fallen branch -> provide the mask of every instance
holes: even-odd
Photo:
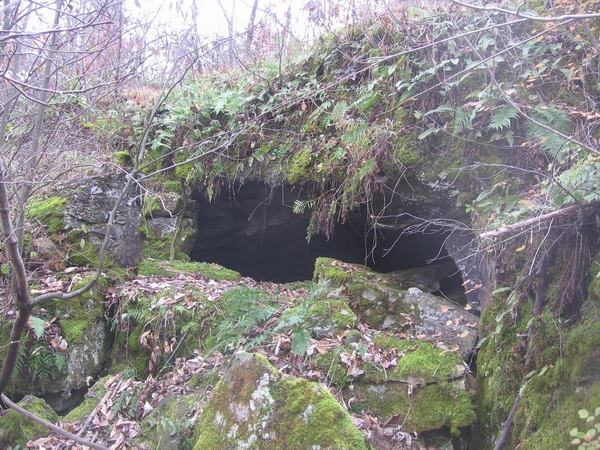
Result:
[[[547,221],[557,217],[570,215],[582,208],[596,207],[600,204],[597,200],[583,205],[577,204],[556,210],[549,213],[545,214],[510,225],[503,226],[497,229],[480,234],[478,238],[485,239],[489,239],[497,237],[507,233],[515,232],[523,229],[531,225]]]
[[[109,450],[107,447],[91,442],[67,431],[52,423],[45,420],[13,403],[10,399],[3,394],[1,394],[1,398],[5,405],[9,407],[18,413],[44,426],[50,430],[67,438],[73,440],[78,443],[97,450]]]

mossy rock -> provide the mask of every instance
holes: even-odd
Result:
[[[100,278],[94,287],[87,292],[75,298],[68,300],[53,299],[34,311],[34,316],[47,322],[51,321],[60,328],[60,336],[67,344],[66,353],[60,353],[44,339],[35,340],[32,331],[24,335],[21,342],[23,347],[30,351],[24,359],[24,372],[14,374],[7,390],[12,394],[62,393],[87,387],[88,378],[95,378],[101,371],[108,359],[109,348],[111,340],[104,315],[105,290],[109,282],[104,278]],[[72,285],[73,290],[83,287],[91,277],[86,277]],[[1,340],[8,339],[8,335],[2,335]]]
[[[39,197],[34,197],[27,202],[26,209],[26,219],[29,221],[38,221],[43,224],[47,225],[47,233],[52,234],[61,231],[65,228],[64,217],[64,210],[68,200],[57,196],[52,196],[47,198]]]
[[[272,365],[261,355],[242,352],[235,354],[229,367],[215,388],[209,402],[203,410],[197,429],[195,450],[202,450],[210,448],[229,449],[240,449],[303,450],[313,448],[360,450],[367,449],[363,435],[354,425],[349,415],[326,390],[317,384],[303,379],[283,378]]]
[[[479,321],[478,317],[467,311],[462,307],[439,297],[426,293],[415,287],[408,288],[392,275],[377,273],[360,265],[341,262],[330,258],[317,258],[315,265],[314,281],[338,289],[348,297],[348,304],[359,320],[378,330],[393,332],[401,332],[408,336],[420,336],[432,342],[442,341],[450,348],[455,348],[464,359],[474,350],[478,335],[477,330]]]
[[[145,276],[172,276],[181,273],[185,273],[200,274],[205,276],[210,279],[216,280],[237,281],[241,279],[240,273],[223,267],[215,263],[198,262],[194,262],[175,260],[171,261],[163,260],[145,259],[140,265],[138,273]]]
[[[50,431],[44,426],[20,414],[13,410],[9,410],[4,414],[0,420],[0,448],[7,448],[18,445],[24,445],[30,440],[34,440],[49,435]],[[18,405],[44,419],[55,424],[58,422],[58,416],[45,401],[32,395],[28,395],[19,402]]]
[[[473,402],[471,396],[465,390],[462,382],[437,383],[426,385],[416,385],[390,381],[386,383],[376,384],[358,382],[354,384],[354,389],[345,395],[354,399],[351,409],[359,413],[368,409],[385,421],[396,415],[400,416],[403,423],[403,430],[407,432],[420,432],[437,429],[444,427],[449,427],[453,434],[460,435],[460,428],[467,427],[473,424],[477,419]]]
[[[141,448],[159,448],[163,450],[178,450],[184,448],[191,448],[194,443],[192,438],[194,430],[190,417],[194,416],[201,404],[204,396],[200,393],[194,393],[187,395],[180,395],[173,397],[165,397],[149,415],[141,421],[140,430],[133,443]]]
[[[414,314],[418,316],[418,310],[409,304],[405,304],[402,300],[404,295],[401,291],[390,289],[384,275],[375,273],[363,266],[345,263],[329,258],[318,258],[315,263],[314,281],[323,284],[328,284],[333,288],[341,288],[347,292],[351,308],[360,318],[370,326],[377,329],[383,328],[387,317],[405,314]]]

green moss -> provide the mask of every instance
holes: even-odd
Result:
[[[328,258],[317,258],[315,265],[315,271],[314,280],[320,284],[325,284],[335,288],[341,288],[347,291],[349,305],[357,316],[373,328],[379,329],[388,315],[398,318],[397,323],[402,323],[406,320],[400,314],[410,314],[415,322],[420,321],[418,310],[409,302],[404,302],[404,291],[395,288],[396,283],[384,274],[376,273],[357,264],[348,264]]]
[[[381,367],[367,364],[363,364],[366,370],[365,380],[373,382],[383,382],[387,380],[409,382],[413,384],[422,384],[436,382],[442,382],[454,378],[458,378],[462,375],[464,368],[462,359],[455,353],[441,350],[430,343],[416,340],[398,339],[392,336],[378,335],[373,340],[377,347],[387,351],[396,349],[401,356],[396,366],[383,371]]]
[[[67,342],[76,343],[81,342],[84,334],[89,329],[89,325],[84,321],[80,319],[60,319],[61,327],[66,338]]]
[[[127,151],[119,151],[114,154],[114,158],[115,158],[117,164],[121,167],[126,168],[131,167],[133,166],[133,162],[132,155]]]
[[[418,132],[414,132],[404,135],[398,135],[394,142],[395,150],[395,159],[406,167],[410,169],[416,168],[422,164],[424,160],[423,155],[423,150],[418,139]]]
[[[54,196],[48,198],[34,197],[29,200],[26,206],[26,219],[29,221],[36,220],[48,226],[47,231],[49,234],[56,233],[64,229],[64,209],[68,200],[65,198]]]
[[[60,325],[65,338],[69,344],[81,343],[86,336],[86,330],[90,330],[90,324],[104,319],[104,310],[103,305],[105,300],[104,293],[108,285],[108,281],[104,278],[100,278],[95,285],[87,292],[74,299],[66,301],[58,300],[53,300],[52,305],[55,316],[59,318]],[[73,290],[79,289],[86,285],[91,277],[88,277],[74,284]]]
[[[312,156],[310,149],[304,149],[294,154],[293,154],[289,161],[289,165],[287,173],[287,178],[290,183],[296,183],[300,181],[305,181],[311,178],[310,175],[310,171]]]
[[[49,430],[44,426],[20,414],[13,410],[9,410],[2,416],[0,428],[0,448],[8,448],[12,446],[24,445],[30,440],[34,440],[46,436],[50,434]],[[46,404],[44,400],[31,396],[27,396],[17,404],[28,411],[54,424],[58,423],[58,417],[54,411]]]
[[[279,416],[274,428],[277,435],[282,436],[284,441],[277,448],[304,449],[313,448],[317,445],[322,448],[357,450],[366,448],[363,435],[356,429],[348,415],[337,401],[332,397],[330,393],[316,383],[312,383],[302,379],[284,379],[273,389],[273,397],[276,403],[280,403],[285,406],[278,412]],[[331,432],[335,429],[336,433]]]
[[[361,382],[355,384],[354,389],[345,396],[353,396],[355,400],[352,410],[359,412],[364,409],[371,410],[385,421],[395,415],[400,415],[403,419],[403,430],[407,432],[419,432],[436,429],[446,426],[450,428],[453,434],[460,434],[460,428],[472,425],[477,419],[473,402],[471,398],[459,384],[446,382],[427,385],[413,385],[396,382],[388,382],[384,384],[365,384]]]
[[[315,383],[302,379],[282,379],[275,369],[262,357],[258,355],[244,364],[232,366],[216,387],[200,418],[195,449],[219,448],[228,449],[243,448],[254,449],[267,448],[277,450],[283,449],[300,450],[315,448],[358,450],[366,449],[363,435],[354,425],[346,412],[325,389]]]
[[[188,262],[175,260],[170,262],[163,260],[146,259],[140,264],[138,274],[148,276],[156,275],[158,276],[173,275],[177,273],[198,273],[203,275],[210,279],[219,280],[237,281],[242,277],[239,273],[214,263],[196,262]]]

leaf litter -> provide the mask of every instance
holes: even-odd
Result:
[[[346,368],[346,377],[359,378],[364,374],[363,363],[368,363],[384,371],[394,367],[407,352],[416,350],[417,346],[404,350],[379,348],[372,339],[378,332],[359,322],[355,328],[360,332],[360,340],[348,344],[352,351],[339,351],[352,331],[348,329],[321,339],[310,338],[305,353],[299,356],[292,351],[293,332],[282,333],[272,331],[283,311],[298,304],[310,294],[307,288],[258,281],[245,277],[235,281],[210,279],[199,273],[179,273],[173,276],[139,276],[107,289],[105,307],[107,311],[113,306],[142,297],[156,298],[149,308],[183,306],[189,309],[202,308],[202,303],[191,298],[187,293],[193,290],[202,293],[208,302],[217,302],[225,292],[240,286],[254,287],[273,295],[281,310],[253,333],[269,333],[270,337],[267,343],[248,349],[264,355],[281,373],[318,382],[329,390],[347,411],[353,399],[346,404],[340,390],[330,384],[327,368],[317,366],[312,356],[338,351],[340,360]],[[152,372],[145,381],[127,378],[121,373],[109,377],[104,383],[105,394],[91,413],[84,419],[73,423],[59,422],[59,426],[87,440],[114,450],[132,449],[143,450],[134,440],[140,432],[140,422],[158,406],[170,398],[195,392],[187,386],[193,376],[211,371],[224,365],[230,357],[217,351],[205,356],[196,349],[190,358],[177,358],[171,371],[156,378]],[[377,450],[418,450],[425,449],[416,439],[416,435],[403,432],[400,417],[384,422],[368,410],[358,414],[349,412],[355,424],[365,435],[365,441]],[[52,434],[26,444],[27,449],[83,450],[89,448],[62,436]],[[174,343],[160,343],[150,330],[146,330],[139,340],[150,352],[150,372],[156,369],[156,349],[160,347],[172,349]],[[188,423],[195,426],[214,386],[210,385],[202,398],[188,415]],[[394,336],[399,339],[415,338],[423,341],[424,336],[411,336],[399,331]],[[436,346],[443,353],[457,351],[438,342]],[[52,340],[54,346],[61,347],[60,335]],[[172,295],[156,297],[160,292],[172,292]],[[74,283],[65,282],[62,288],[66,289]],[[54,280],[49,280],[48,287],[53,284]],[[87,396],[94,396],[93,390]]]

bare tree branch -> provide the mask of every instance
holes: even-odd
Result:
[[[1,398],[3,403],[18,413],[44,426],[52,431],[76,442],[96,450],[109,450],[109,448],[92,442],[67,431],[60,427],[26,410],[13,402],[5,395],[1,393]]]
[[[576,204],[563,208],[513,224],[504,226],[497,229],[480,234],[478,238],[485,239],[490,239],[495,238],[507,233],[513,233],[533,225],[543,222],[545,222],[558,217],[571,215],[581,209],[594,208],[599,207],[600,201],[583,204]]]
[[[463,2],[459,0],[450,0],[451,2],[474,10],[481,11],[499,12],[511,15],[532,21],[551,22],[555,22],[559,21],[589,19],[600,18],[600,13],[569,14],[557,16],[534,16],[529,14],[521,13],[520,9],[523,4],[515,10],[506,9],[493,5],[479,6]]]

